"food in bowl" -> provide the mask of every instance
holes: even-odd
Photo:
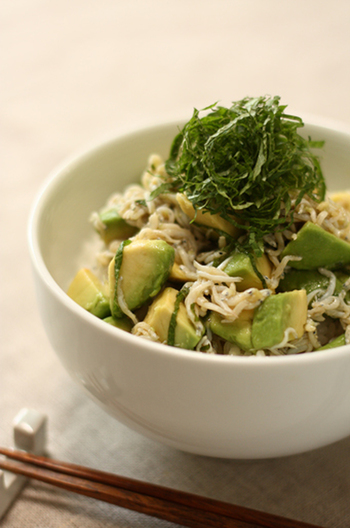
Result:
[[[45,182],[33,205],[29,226],[29,244],[39,310],[50,343],[66,371],[80,388],[113,418],[141,434],[171,447],[202,455],[236,458],[262,458],[289,455],[320,447],[350,435],[350,344],[314,353],[261,356],[200,353],[151,341],[114,327],[83,309],[65,293],[77,271],[85,266],[96,274],[96,246],[105,246],[88,221],[92,211],[98,211],[110,195],[139,180],[151,152],[158,152],[166,161],[172,140],[185,123],[183,118],[169,123],[155,124],[144,129],[131,131],[95,144],[60,164]],[[308,117],[300,135],[326,141],[319,153],[328,188],[333,194],[349,187],[350,161],[350,136],[348,126],[326,122],[322,118]]]
[[[113,194],[99,211],[92,213],[91,221],[106,247],[97,255],[97,268],[93,271],[86,268],[79,270],[68,290],[68,295],[90,312],[113,325],[152,341],[205,353],[244,355],[282,355],[308,352],[348,344],[350,336],[350,192],[328,195],[319,160],[314,151],[324,144],[300,137],[298,130],[304,125],[300,118],[287,114],[278,97],[244,98],[228,108],[210,106],[202,117],[196,109],[190,120],[174,138],[169,157],[165,162],[156,154],[151,155],[140,183],[128,186],[124,192]]]

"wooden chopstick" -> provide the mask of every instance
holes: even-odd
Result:
[[[276,528],[322,528],[322,527],[247,508],[173,489],[76,465],[58,461],[48,458],[10,449],[0,447],[0,454],[18,462],[0,458],[0,468],[57,486],[61,488],[120,506],[132,510],[192,528],[251,528],[255,527]]]

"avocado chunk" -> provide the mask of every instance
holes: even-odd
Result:
[[[169,331],[172,317],[176,308],[176,302],[179,292],[175,289],[171,287],[166,287],[156,298],[152,303],[144,320],[148,324],[153,328],[162,343],[168,343]],[[196,330],[188,316],[184,303],[180,301],[176,315],[176,320],[173,346],[191,350],[193,350],[201,338],[196,332]]]
[[[109,298],[102,283],[100,281],[88,268],[81,268],[75,276],[68,289],[67,293],[75,302],[94,315],[100,318],[104,318],[110,315],[111,311],[110,310]]]
[[[242,281],[236,283],[237,291],[243,291],[249,288],[263,289],[263,284],[260,278],[254,269],[250,257],[245,253],[239,251],[235,251],[230,258],[223,270],[231,277],[241,277]],[[255,259],[255,265],[259,273],[264,277],[271,278],[271,266],[270,262],[264,253],[262,256]]]
[[[278,287],[279,292],[291,291],[295,289],[305,289],[307,294],[319,289],[324,290],[325,291],[329,285],[330,279],[316,270],[300,270],[290,269],[281,280]],[[335,271],[334,273],[336,277],[336,284],[334,294],[337,295],[341,292],[343,285],[350,277],[349,275],[341,271]],[[350,297],[348,292],[345,298],[348,299]]]
[[[101,237],[107,246],[114,239],[124,240],[131,237],[136,234],[138,230],[137,228],[129,224],[123,219],[115,208],[109,208],[99,212],[99,217],[104,227],[98,230]]]
[[[279,281],[278,291],[281,292],[291,291],[297,289],[305,289],[308,294],[317,289],[326,290],[329,284],[329,278],[315,270],[297,270],[293,269],[286,273],[285,276]]]
[[[254,310],[244,310],[235,321],[229,322],[223,322],[223,317],[216,312],[211,312],[209,319],[209,327],[212,332],[229,342],[235,344],[244,351],[251,351],[253,348],[251,336],[252,332],[252,321]]]
[[[131,332],[131,330],[133,326],[133,322],[126,316],[117,319],[112,316],[103,319],[103,321],[109,324],[127,332]]]
[[[298,269],[309,270],[321,268],[336,269],[350,263],[350,244],[347,242],[326,231],[319,226],[311,222],[306,222],[297,234],[296,238],[288,243],[281,254],[282,258],[287,255],[293,255],[303,257],[298,261],[291,261],[287,264],[293,268]]]
[[[350,211],[350,190],[345,190],[347,191],[343,191],[331,194],[330,198],[335,202],[339,204],[347,210]]]
[[[204,212],[200,210],[195,210],[192,204],[185,194],[181,193],[176,194],[176,198],[183,212],[192,220],[197,224],[201,225],[229,234],[231,237],[236,238],[240,235],[240,230],[235,226],[228,221],[223,218],[220,214],[211,214],[208,212]]]
[[[179,264],[175,262],[174,262],[169,276],[169,280],[179,282],[185,282],[188,280],[186,275],[182,270]]]
[[[122,317],[124,313],[119,305],[118,298],[118,284],[120,284],[121,293],[129,310],[132,311],[138,308],[157,295],[167,280],[174,262],[175,254],[174,248],[162,240],[136,240],[132,241],[128,240],[121,244],[115,256],[110,263],[109,269],[110,302],[112,315],[117,318]]]
[[[274,347],[283,341],[285,337],[285,332],[289,330],[288,335],[288,341],[302,337],[307,318],[307,296],[305,290],[296,290],[288,292],[279,293],[266,298],[260,306],[255,311],[252,326],[252,342],[253,348],[257,350]]]
[[[335,348],[346,345],[345,334],[346,333],[343,333],[325,345],[316,349],[317,351],[331,349],[331,348]]]
[[[343,269],[345,270],[338,270],[334,271],[337,281],[338,284],[339,282],[339,286],[343,287],[346,282],[350,279],[350,273],[348,268]]]

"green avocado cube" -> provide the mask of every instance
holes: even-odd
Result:
[[[103,321],[122,330],[129,332],[131,332],[131,330],[133,326],[133,322],[127,316],[119,318],[118,319],[113,317],[114,316],[111,316],[104,318]]]
[[[288,255],[299,256],[302,260],[294,261],[289,261],[288,265],[293,268],[297,269],[310,270],[321,268],[336,269],[344,266],[350,263],[350,243],[345,241],[326,231],[319,226],[311,222],[306,222],[297,234],[296,238],[288,243],[281,254],[282,258]]]
[[[255,311],[252,326],[252,344],[254,349],[258,350],[260,349],[271,348],[281,343],[287,335],[287,341],[302,337],[307,318],[307,296],[305,290],[296,290],[282,293],[274,294],[266,298],[262,303]]]
[[[336,277],[336,282],[335,295],[339,294],[342,289],[344,285],[350,278],[349,269],[344,269],[346,270],[338,270],[334,271],[334,273]],[[350,290],[348,290],[345,298],[348,302],[350,299]]]
[[[251,336],[252,332],[252,324],[253,310],[247,310],[242,312],[236,320],[231,322],[223,322],[223,317],[216,312],[211,312],[209,319],[209,327],[212,332],[228,342],[235,344],[244,351],[251,351],[253,348]]]
[[[318,348],[317,351],[331,349],[331,348],[335,348],[346,345],[345,334],[346,333],[343,333],[325,345],[321,347]]]
[[[148,301],[157,295],[165,283],[168,278],[174,262],[175,256],[175,249],[163,240],[134,240],[122,243],[109,267],[110,306],[111,306],[112,315],[117,318],[121,317],[125,314],[120,307],[118,298],[119,294],[118,287],[120,284],[120,291],[129,310],[132,311],[142,306]]]
[[[105,291],[104,287],[98,278],[87,268],[82,268],[76,275],[68,288],[67,293],[75,302],[94,315],[100,318],[105,318],[111,314],[110,307],[109,298]]]
[[[144,320],[144,322],[150,325],[158,336],[162,343],[167,343],[171,319],[174,312],[177,296],[179,292],[175,289],[171,287],[167,287],[155,298],[150,307]],[[193,350],[201,338],[196,332],[196,330],[188,316],[184,303],[180,302],[178,311],[176,317],[176,322],[174,340],[174,346],[190,350]]]
[[[280,280],[278,288],[279,292],[291,291],[295,289],[305,289],[308,294],[317,289],[321,289],[325,290],[329,284],[329,277],[326,276],[320,273],[316,270],[300,270],[292,269]]]
[[[245,253],[236,250],[231,256],[223,270],[231,277],[241,277],[241,281],[236,283],[237,291],[243,291],[249,288],[263,289],[263,284],[260,278],[256,272],[249,256]],[[270,277],[271,273],[271,265],[265,254],[255,260],[255,265],[259,273],[264,277]]]
[[[129,224],[123,219],[115,208],[111,208],[99,212],[99,216],[101,221],[103,225],[103,229],[99,229],[99,233],[104,242],[108,245],[112,240],[124,240],[131,237],[137,233],[138,229],[135,227]]]
[[[329,285],[330,279],[316,270],[302,270],[290,269],[280,281],[278,288],[279,292],[291,291],[295,289],[306,289],[307,295],[314,291],[319,289],[325,291]],[[334,271],[336,278],[336,284],[334,294],[337,295],[342,291],[343,285],[350,277],[349,274],[342,271]],[[350,299],[349,291],[345,297],[346,300]]]

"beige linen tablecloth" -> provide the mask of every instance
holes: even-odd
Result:
[[[81,392],[64,371],[47,340],[38,314],[30,269],[26,233],[29,209],[39,187],[58,162],[93,141],[111,134],[180,116],[190,116],[194,107],[200,108],[217,101],[227,104],[247,95],[279,94],[291,110],[303,116],[311,114],[350,125],[350,1],[282,0],[178,0],[173,2],[130,0],[1,0],[1,176],[1,260],[0,445],[12,444],[12,419],[23,406],[31,407],[47,414],[49,418],[48,450],[54,457],[193,492],[333,528],[350,527],[350,438],[308,453],[279,459],[249,461],[212,459],[183,453],[148,440],[111,419]],[[81,497],[31,481],[0,523],[5,528],[23,528],[170,527],[170,523],[159,521],[87,498]]]

